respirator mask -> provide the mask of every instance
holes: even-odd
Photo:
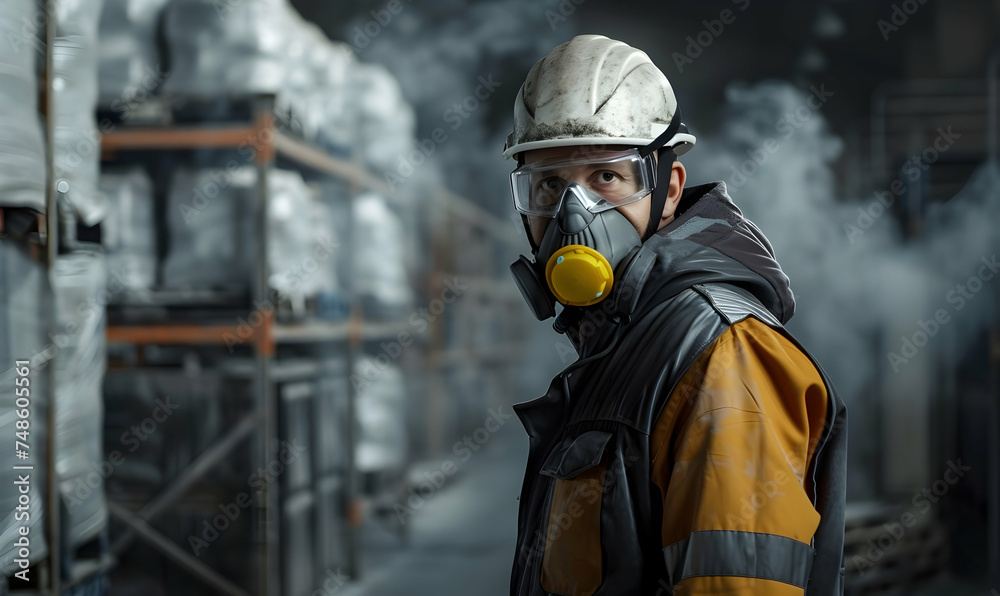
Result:
[[[510,176],[515,209],[521,213],[533,252],[534,261],[523,255],[510,267],[516,284],[535,316],[541,321],[555,315],[554,302],[567,306],[586,307],[606,299],[644,242],[630,221],[616,209],[640,200],[651,193],[656,183],[657,165],[651,153],[636,148],[622,151],[593,150],[578,158],[539,161],[518,167]],[[547,226],[539,244],[534,243],[531,228],[539,229],[547,221]],[[648,225],[655,229],[658,220],[651,220]]]

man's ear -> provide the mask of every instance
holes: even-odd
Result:
[[[665,200],[662,218],[672,220],[677,207],[683,193],[684,185],[686,181],[686,169],[679,161],[675,160],[672,165],[670,182],[668,192]]]

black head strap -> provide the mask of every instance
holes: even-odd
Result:
[[[670,184],[672,166],[677,156],[671,147],[663,148],[664,144],[668,142],[680,131],[682,124],[680,107],[678,106],[667,129],[649,144],[640,149],[640,155],[644,157],[651,155],[654,151],[658,151],[658,161],[654,183],[654,187],[651,195],[649,219],[642,241],[648,240],[656,231],[662,214]]]

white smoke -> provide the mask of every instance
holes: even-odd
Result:
[[[993,164],[983,164],[956,198],[928,209],[924,234],[917,239],[904,241],[896,218],[871,207],[879,202],[873,196],[838,198],[832,165],[842,150],[842,142],[829,128],[813,91],[804,91],[782,81],[765,81],[752,86],[734,85],[726,89],[727,109],[718,135],[703,139],[682,159],[689,171],[689,184],[724,179],[736,204],[768,236],[796,297],[796,314],[787,326],[828,372],[851,412],[852,490],[869,491],[874,485],[864,455],[872,453],[872,435],[880,431],[866,415],[873,410],[863,399],[878,392],[886,375],[927,375],[918,365],[892,364],[887,352],[902,353],[902,338],[921,331],[918,321],[930,321],[940,309],[948,313],[948,321],[924,347],[934,363],[953,370],[965,348],[994,318],[991,281],[983,281],[984,290],[957,308],[955,286],[966,282],[998,249],[996,222],[1000,220],[1000,170]],[[878,215],[858,228],[859,208]]]
[[[357,48],[358,26],[363,30],[371,14],[347,23],[343,37],[355,47],[360,60],[383,64],[398,78],[404,94],[418,114],[417,147],[423,146],[427,158],[402,183],[407,191],[426,192],[438,185],[460,194],[498,216],[517,235],[524,236],[520,218],[513,216],[508,175],[517,164],[500,156],[506,136],[510,131],[514,97],[530,67],[554,47],[574,37],[573,19],[551,21],[547,13],[559,3],[516,0],[478,2],[452,0],[431,6],[409,2],[369,40],[359,37],[365,48]],[[566,349],[569,343],[552,331],[551,321],[536,323],[526,305],[515,305],[526,324],[532,327],[534,340],[526,352],[519,395],[510,397],[513,402],[535,398],[544,391],[550,378],[566,365]],[[506,267],[517,258],[517,251],[500,244],[492,256],[501,280],[515,288]],[[458,261],[479,258],[478,254],[457,255]],[[489,263],[479,266],[479,270],[490,271]],[[522,252],[530,251],[525,239]]]

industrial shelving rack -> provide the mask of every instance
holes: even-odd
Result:
[[[356,300],[346,321],[312,321],[287,324],[276,321],[273,312],[260,312],[259,322],[248,335],[238,324],[160,322],[153,324],[108,324],[108,344],[157,345],[222,345],[238,336],[255,353],[254,409],[233,426],[158,495],[135,513],[121,504],[109,503],[110,513],[150,546],[222,594],[244,595],[246,591],[169,540],[147,522],[166,510],[221,460],[252,434],[257,438],[253,457],[258,463],[270,461],[277,455],[275,376],[277,345],[347,342],[346,369],[350,374],[366,340],[389,339],[407,329],[407,321],[365,321]],[[353,193],[372,189],[400,205],[416,199],[410,194],[392,191],[384,182],[357,163],[334,157],[318,147],[289,135],[276,125],[273,94],[252,97],[252,121],[243,124],[127,127],[102,135],[102,159],[112,161],[119,152],[209,149],[232,149],[249,144],[255,149],[254,161],[258,172],[256,200],[253,206],[255,234],[255,268],[252,294],[256,304],[269,299],[267,263],[267,176],[279,155],[285,162],[347,183]],[[256,594],[280,594],[280,577],[277,571],[279,526],[278,489],[270,487],[261,495],[252,533],[259,538],[256,546]],[[446,214],[488,233],[484,235],[517,248],[522,241],[503,221],[474,204],[444,189],[437,189],[430,198]],[[345,484],[349,506],[345,514],[348,524],[347,575],[356,579],[360,574],[358,532],[362,514],[353,462],[353,423],[348,423],[344,442],[348,450]],[[438,369],[466,360],[470,354],[434,350],[428,354],[428,367]],[[347,420],[354,421],[355,384],[347,382]],[[512,358],[521,353],[515,346],[503,346],[501,357]],[[428,285],[435,288],[440,277],[432,275]],[[489,354],[473,356],[489,360]],[[117,551],[124,544],[120,537]]]
[[[159,494],[137,512],[109,501],[109,510],[127,529],[220,593],[242,595],[247,592],[185,551],[150,525],[149,521],[166,510],[243,440],[256,436],[255,459],[265,461],[277,451],[274,390],[277,345],[347,342],[346,368],[349,373],[364,341],[392,337],[406,329],[405,322],[365,322],[356,304],[346,322],[316,321],[288,324],[278,323],[272,313],[261,313],[264,321],[241,339],[253,348],[256,362],[254,385],[255,409],[232,427]],[[405,192],[395,192],[359,164],[333,156],[278,129],[275,121],[273,95],[254,97],[254,118],[241,126],[127,127],[102,135],[102,158],[111,161],[118,152],[235,148],[248,141],[255,145],[258,189],[255,206],[256,247],[253,298],[259,300],[268,298],[266,245],[267,177],[277,155],[293,164],[347,183],[352,191],[372,190],[397,202],[415,200]],[[42,587],[31,593],[54,596],[115,564],[109,553],[98,559],[71,562],[68,578],[61,575],[60,492],[56,470],[55,361],[46,362],[48,408],[45,422],[47,429],[45,533],[49,548],[42,572]],[[50,272],[59,251],[59,218],[54,162],[54,135],[52,86],[55,0],[38,0],[40,14],[44,15],[44,63],[40,79],[40,110],[45,129],[47,174],[46,181],[46,212],[41,222],[40,243],[46,270]],[[107,343],[142,345],[224,345],[227,338],[240,337],[236,324],[163,323],[153,324],[107,325]],[[441,214],[462,222],[496,242],[520,250],[524,240],[505,221],[448,190],[438,188],[427,198]],[[257,509],[257,579],[255,594],[280,594],[280,578],[277,572],[278,489],[266,490]],[[445,350],[439,334],[440,325],[433,325],[426,365],[433,375],[470,362],[510,362],[523,355],[519,344],[503,345],[476,353],[463,349]],[[349,531],[347,574],[354,578],[360,574],[357,531],[362,515],[351,458],[348,454],[347,493],[350,504],[346,513]],[[347,419],[353,420],[354,386],[347,382]],[[428,295],[440,288],[441,276],[431,275],[426,286]],[[499,280],[485,276],[473,280],[485,288]],[[344,445],[353,448],[352,424],[348,424]],[[431,383],[431,392],[444,391],[441,383]],[[55,326],[55,311],[48,313],[48,325]],[[131,539],[119,536],[119,547]]]
[[[203,453],[163,491],[135,513],[120,504],[109,503],[110,512],[135,534],[180,566],[223,594],[243,595],[247,592],[172,542],[147,522],[170,507],[194,484],[252,434],[257,438],[253,458],[258,465],[273,460],[278,454],[275,388],[276,353],[278,344],[335,342],[346,341],[349,347],[346,360],[347,370],[351,370],[357,349],[364,340],[396,334],[399,325],[391,322],[363,322],[358,308],[352,308],[350,317],[343,322],[315,321],[285,325],[276,321],[273,309],[259,312],[259,323],[248,334],[236,324],[171,323],[108,325],[107,342],[140,345],[224,345],[236,338],[251,346],[255,355],[254,408]],[[268,175],[279,155],[292,164],[347,182],[352,189],[381,188],[380,181],[352,162],[335,158],[313,145],[291,137],[276,126],[273,95],[261,95],[253,98],[253,121],[242,125],[209,125],[124,128],[103,135],[101,149],[104,160],[112,160],[117,152],[201,149],[233,149],[250,144],[255,150],[254,160],[257,171],[257,191],[253,209],[255,234],[254,275],[251,292],[256,305],[269,300],[267,246]],[[256,594],[280,594],[277,545],[279,533],[278,489],[267,486],[258,500],[253,533],[256,538]],[[346,515],[349,527],[348,576],[357,576],[358,565],[355,531],[362,515],[354,495],[351,424],[346,424],[347,470],[345,481],[349,505]],[[347,383],[347,420],[353,420],[354,388]]]

